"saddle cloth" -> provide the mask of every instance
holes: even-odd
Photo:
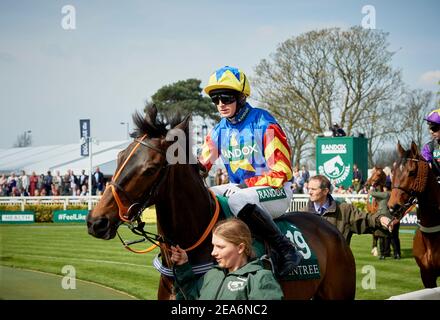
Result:
[[[312,248],[308,245],[307,241],[299,228],[284,217],[282,215],[281,217],[274,220],[274,221],[281,231],[295,246],[303,256],[303,258],[299,266],[287,276],[283,277],[282,280],[307,280],[318,279],[321,277],[319,265],[317,258]],[[276,263],[278,259],[275,251],[270,249],[270,246],[266,243],[254,237],[253,242],[253,247],[256,254],[263,262],[263,265],[268,268],[267,262],[268,258],[268,253],[269,251],[270,260],[276,266],[271,266],[272,270],[277,268]],[[217,195],[222,212],[223,218],[229,218],[234,217],[228,205],[228,201],[227,197]]]

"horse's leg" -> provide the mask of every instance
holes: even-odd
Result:
[[[158,291],[158,300],[175,300],[175,295],[173,287],[173,280],[170,278],[161,275],[160,278],[159,286]]]
[[[437,287],[436,280],[437,280],[437,276],[432,270],[428,270],[420,268],[420,273],[423,284],[425,288],[433,288]]]

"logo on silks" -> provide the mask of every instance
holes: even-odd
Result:
[[[341,157],[338,155],[323,163],[323,165],[319,166],[318,170],[320,174],[327,176],[331,181],[337,184],[343,182],[348,176],[350,174],[351,164],[345,165]]]
[[[237,139],[235,134],[232,134],[229,143],[229,148],[226,150],[222,150],[222,154],[224,158],[228,159],[229,164],[232,172],[235,173],[238,169],[242,169],[248,171],[255,171],[254,167],[251,165],[250,161],[254,152],[256,153],[258,152],[256,144],[238,143]]]

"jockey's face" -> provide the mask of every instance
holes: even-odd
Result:
[[[216,260],[219,266],[222,268],[228,269],[230,272],[236,270],[242,266],[247,263],[247,257],[244,251],[244,244],[236,245],[218,236],[214,233],[212,236],[212,241],[213,249],[211,254]]]
[[[310,199],[312,202],[316,202],[322,204],[324,204],[327,198],[329,191],[327,188],[321,189],[320,182],[320,181],[315,179],[311,179],[309,182],[308,187]]]
[[[431,135],[434,139],[440,140],[440,125],[436,124],[438,125],[433,125],[429,127],[429,131]]]
[[[229,118],[235,115],[235,114],[237,107],[237,101],[227,104],[224,104],[223,101],[220,100],[218,104],[217,105],[218,112],[219,112],[221,117],[224,118]]]

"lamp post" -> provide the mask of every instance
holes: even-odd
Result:
[[[126,125],[126,139],[129,140],[129,122],[120,122],[121,125]]]

